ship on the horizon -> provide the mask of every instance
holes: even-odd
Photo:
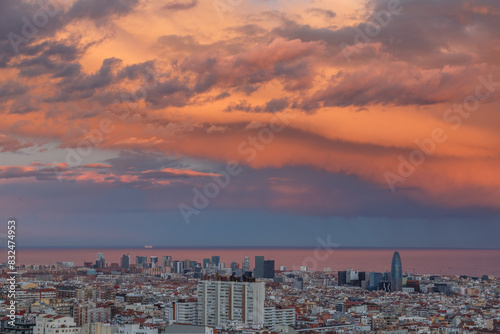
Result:
[[[153,246],[151,245],[145,245],[144,247],[148,249],[153,248]]]

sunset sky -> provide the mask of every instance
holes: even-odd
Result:
[[[318,237],[328,236],[342,247],[399,247],[500,248],[500,23],[499,0],[287,0],[67,0],[31,1],[5,0],[0,2],[0,208],[2,219],[18,219],[18,243],[25,246],[247,246],[316,247]]]

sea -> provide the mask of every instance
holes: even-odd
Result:
[[[42,264],[56,264],[56,262],[72,262],[77,266],[82,266],[84,262],[95,262],[97,253],[104,253],[106,262],[110,263],[120,263],[121,255],[130,254],[130,263],[135,263],[135,256],[148,256],[158,256],[160,262],[162,256],[172,256],[173,260],[183,260],[187,259],[202,263],[203,259],[213,256],[220,256],[220,260],[228,268],[233,261],[240,265],[246,256],[250,257],[252,269],[255,256],[263,256],[267,259],[274,260],[277,271],[282,265],[288,270],[299,270],[305,267],[309,270],[325,270],[337,271],[351,268],[358,271],[377,272],[385,272],[390,271],[392,256],[395,250],[399,251],[402,260],[403,272],[411,274],[456,275],[480,276],[489,275],[500,277],[500,250],[430,249],[331,249],[318,248],[308,249],[280,249],[248,248],[241,249],[229,248],[190,249],[168,248],[153,248],[25,248],[16,250],[17,264],[33,265]]]

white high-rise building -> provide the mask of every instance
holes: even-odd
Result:
[[[264,324],[266,328],[274,329],[278,325],[286,325],[291,326],[295,324],[295,308],[286,308],[266,307],[264,314]]]
[[[165,312],[168,312],[168,320],[172,323],[181,323],[194,325],[198,324],[198,302],[194,301],[184,301],[182,302],[173,302],[172,307],[167,308]]]
[[[264,317],[265,283],[261,282],[210,281],[199,281],[198,286],[198,324],[206,326],[219,326],[232,322],[250,325],[264,325]]]
[[[35,327],[33,329],[33,334],[54,334],[62,332],[70,334],[79,334],[81,330],[81,327],[78,327],[72,317],[70,317],[59,315],[40,314],[37,318]]]
[[[242,269],[243,273],[248,272],[246,271],[250,271],[250,261],[249,257],[244,257],[244,259],[242,265]]]

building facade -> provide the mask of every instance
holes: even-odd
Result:
[[[264,278],[264,256],[255,256],[255,262],[254,277],[257,278]]]
[[[403,280],[402,273],[402,264],[399,252],[396,251],[393,256],[392,260],[391,271],[391,291],[402,291],[403,283],[402,285]]]
[[[264,316],[264,326],[268,328],[273,329],[279,325],[284,325],[291,326],[295,324],[295,308],[283,308],[269,307],[265,307]]]
[[[73,318],[60,315],[56,315],[42,314],[37,317],[35,326],[33,330],[33,334],[62,334],[60,333],[69,334],[80,334],[81,327],[77,326]]]
[[[263,282],[210,281],[200,281],[198,284],[198,324],[206,326],[218,326],[232,322],[251,325],[264,325],[264,310],[265,286]]]

